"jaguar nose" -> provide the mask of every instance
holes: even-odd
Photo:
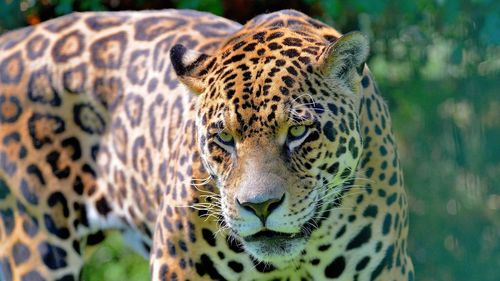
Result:
[[[271,198],[266,200],[262,202],[257,202],[247,201],[241,202],[237,198],[237,204],[246,210],[251,212],[257,216],[265,227],[266,220],[269,215],[283,203],[285,196],[284,194],[279,198]]]

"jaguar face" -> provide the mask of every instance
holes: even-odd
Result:
[[[365,38],[357,33],[344,36],[331,45],[308,41],[303,35],[287,30],[275,30],[242,36],[228,43],[213,57],[190,51],[179,45],[174,47],[171,52],[172,62],[180,79],[194,92],[198,92],[196,125],[201,155],[205,166],[219,186],[221,214],[225,224],[251,255],[260,261],[268,262],[290,260],[298,256],[307,245],[324,212],[334,207],[336,196],[342,192],[342,185],[354,174],[362,149],[358,122],[359,84],[360,77],[356,68],[362,66],[367,54],[367,43]]]

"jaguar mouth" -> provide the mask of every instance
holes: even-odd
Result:
[[[292,259],[299,255],[307,243],[308,237],[305,232],[293,233],[284,233],[266,229],[249,236],[242,237],[243,246],[252,256],[258,260],[265,262],[285,261],[286,260]]]
[[[289,240],[305,238],[305,234],[303,233],[288,233],[278,232],[266,229],[256,233],[250,236],[245,237],[244,240],[251,243],[252,242],[256,242],[267,241],[271,242],[274,241],[278,243],[281,241],[285,240]]]

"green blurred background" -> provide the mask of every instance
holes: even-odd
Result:
[[[449,0],[395,0],[391,1],[289,0],[285,1],[239,0],[109,0],[105,1],[87,0],[0,0],[0,32],[32,24],[75,11],[98,10],[129,10],[175,8],[187,8],[208,11],[243,23],[257,14],[288,8],[300,10],[333,26],[342,31],[361,30],[370,37],[372,48],[369,64],[390,107],[405,175],[411,213],[409,250],[415,263],[417,280],[431,281],[500,280],[500,46],[500,0],[453,1]],[[123,246],[120,236],[111,236],[91,257],[83,272],[84,280],[148,280],[148,263]]]

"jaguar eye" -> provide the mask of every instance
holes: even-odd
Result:
[[[307,127],[304,125],[294,125],[289,128],[288,135],[288,140],[291,141],[297,140],[303,137],[307,132]]]
[[[232,147],[233,145],[234,147],[234,138],[232,135],[225,131],[223,131],[217,134],[217,140],[223,145]]]

